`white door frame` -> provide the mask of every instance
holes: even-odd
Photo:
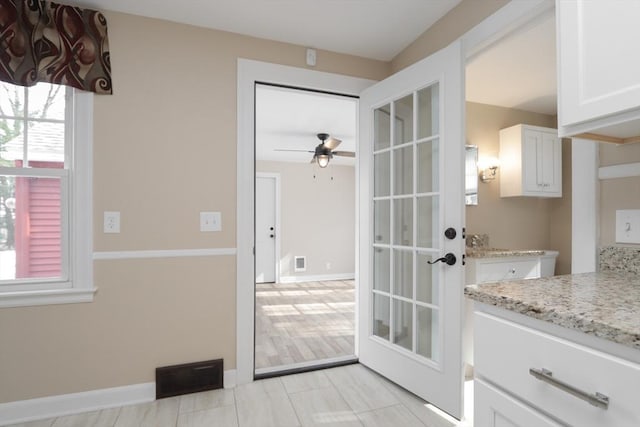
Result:
[[[362,90],[374,83],[374,81],[335,74],[238,58],[237,96],[237,259],[236,366],[237,384],[243,384],[253,381],[254,367],[254,310],[255,276],[253,260],[254,240],[254,143],[254,125],[255,103],[254,88],[256,82],[270,83],[358,96]],[[512,1],[463,35],[460,39],[462,43],[463,54],[467,61],[481,51],[540,14],[552,9],[555,4],[553,0],[532,0],[528,1]],[[358,265],[356,265],[356,287],[358,283]],[[359,209],[356,205],[356,222],[359,215]],[[356,300],[356,320],[358,318]]]
[[[280,221],[281,209],[280,177],[279,173],[256,172],[256,178],[265,178],[274,179],[275,191],[275,198],[274,202],[275,206],[275,263],[274,267],[275,271],[275,282],[279,284],[280,278],[280,270],[281,248],[281,242],[280,237],[281,225]]]
[[[236,284],[237,296],[236,329],[236,371],[237,385],[253,381],[254,371],[254,334],[255,286],[254,253],[255,240],[254,231],[255,201],[254,197],[255,171],[254,165],[255,153],[254,141],[255,121],[255,82],[267,83],[356,96],[375,81],[365,79],[239,58],[238,63],[237,94],[237,248]],[[358,210],[356,205],[356,222],[358,217]],[[358,282],[356,264],[356,288]],[[359,236],[355,235],[356,245]]]

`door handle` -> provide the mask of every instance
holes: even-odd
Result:
[[[454,265],[457,261],[456,256],[452,253],[448,253],[444,255],[444,256],[433,261],[427,261],[427,263],[431,265],[435,264],[439,262],[443,262],[450,266]]]

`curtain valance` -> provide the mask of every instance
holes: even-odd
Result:
[[[110,58],[106,20],[103,14],[97,11],[39,0],[0,0],[0,80],[23,86],[31,86],[39,82],[55,83],[101,94],[112,94],[112,88]]]

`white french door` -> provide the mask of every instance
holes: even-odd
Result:
[[[359,175],[360,203],[359,282],[359,356],[360,362],[457,418],[462,416],[463,375],[462,346],[463,267],[464,173],[464,86],[461,44],[457,42],[363,91],[360,98]],[[429,265],[447,254],[455,256],[457,261],[451,266],[442,261]],[[444,237],[447,227],[456,230],[455,238]]]

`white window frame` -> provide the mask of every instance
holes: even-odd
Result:
[[[91,302],[96,291],[93,281],[93,225],[92,221],[93,207],[93,93],[70,89],[71,111],[67,110],[65,117],[66,131],[71,130],[70,147],[65,142],[65,164],[69,165],[65,172],[59,170],[61,179],[69,179],[68,194],[62,196],[62,205],[66,206],[67,214],[62,212],[63,247],[62,278],[56,281],[28,280],[0,286],[0,308],[11,307]],[[4,168],[7,173],[25,176],[30,176],[28,168]]]

